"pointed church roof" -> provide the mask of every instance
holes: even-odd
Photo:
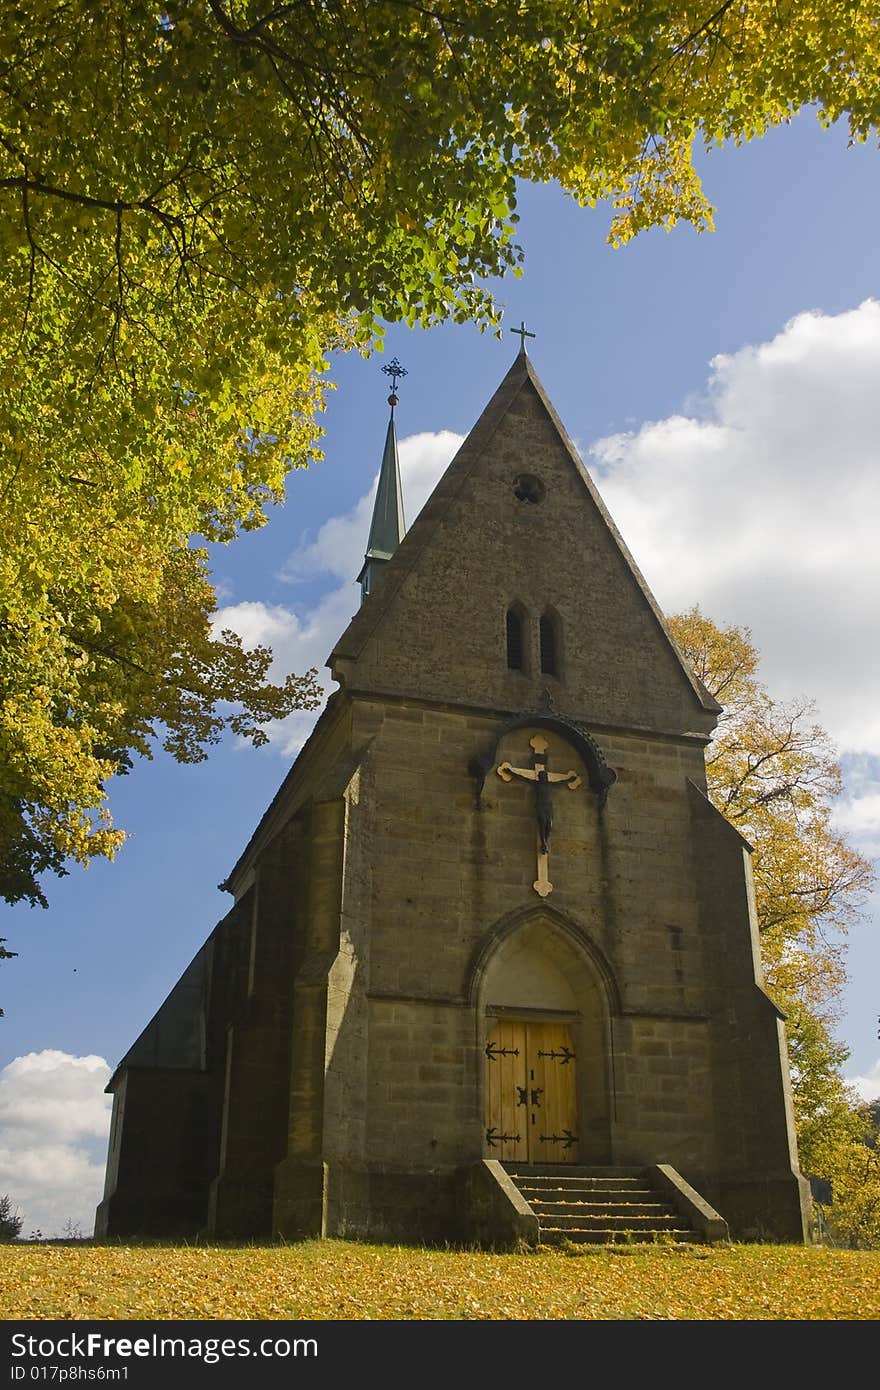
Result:
[[[716,715],[722,708],[701,683],[677,647],[665,623],[664,617],[615,525],[550,400],[528,356],[524,341],[513,363],[408,532],[404,536],[385,569],[382,585],[368,597],[336,644],[327,664],[355,662],[397,597],[438,530],[451,521],[458,497],[469,481],[496,432],[524,389],[533,388],[551,421],[552,426],[632,578],[701,708]]]
[[[385,442],[364,565],[374,559],[388,561],[396,552],[405,532],[405,527],[394,415],[394,405],[392,404]]]

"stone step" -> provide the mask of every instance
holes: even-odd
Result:
[[[622,1201],[626,1202],[657,1201],[659,1196],[655,1190],[647,1188],[626,1188],[616,1187],[610,1188],[578,1187],[568,1184],[563,1187],[516,1183],[517,1187],[528,1199],[558,1201],[563,1200],[611,1202]]]
[[[551,1203],[530,1201],[529,1205],[538,1217],[551,1219],[556,1215],[577,1215],[626,1217],[631,1215],[642,1217],[676,1216],[676,1211],[668,1204],[659,1202],[633,1203],[611,1203],[567,1202]]]
[[[573,1189],[531,1189],[518,1185],[518,1189],[532,1203],[552,1204],[565,1203],[601,1205],[624,1205],[632,1207],[640,1206],[646,1203],[651,1204],[661,1203],[667,1207],[671,1204],[660,1194],[651,1190],[635,1193],[616,1191],[606,1193],[589,1190],[580,1191]]]
[[[521,1178],[527,1181],[533,1178],[553,1177],[557,1178],[636,1179],[645,1180],[645,1169],[641,1167],[594,1167],[564,1164],[529,1165],[513,1161],[509,1161],[502,1164],[508,1175],[515,1179]]]
[[[542,1234],[546,1228],[556,1228],[569,1229],[648,1230],[664,1231],[678,1229],[681,1225],[681,1218],[676,1215],[644,1216],[638,1213],[617,1216],[600,1213],[592,1215],[582,1213],[572,1214],[555,1213],[545,1222],[539,1214],[539,1222]]]
[[[619,1185],[598,1187],[585,1183],[581,1184],[569,1183],[562,1185],[551,1183],[542,1184],[522,1181],[515,1184],[524,1195],[529,1194],[549,1200],[563,1200],[567,1198],[574,1200],[627,1201],[656,1200],[657,1195],[654,1189],[646,1186],[634,1186],[628,1187]]]
[[[628,1209],[635,1209],[645,1204],[654,1205],[663,1200],[656,1192],[631,1199],[629,1195],[619,1193],[606,1196],[593,1193],[557,1192],[530,1192],[519,1189],[527,1202],[532,1206],[547,1205],[554,1208],[560,1205],[591,1206],[606,1208],[622,1206]],[[665,1201],[664,1206],[669,1207],[669,1203]]]
[[[600,1176],[559,1173],[551,1174],[524,1173],[508,1174],[516,1183],[560,1185],[580,1185],[601,1188],[609,1186],[642,1187],[651,1186],[643,1174],[635,1175]]]
[[[685,1226],[679,1213],[652,1185],[644,1168],[590,1168],[564,1165],[536,1166],[508,1163],[503,1166],[538,1219],[540,1242],[553,1244],[565,1241],[588,1243],[652,1242],[660,1239],[691,1242],[702,1240],[701,1235]]]
[[[666,1229],[661,1232],[643,1229],[581,1228],[559,1228],[542,1226],[540,1236],[541,1244],[559,1244],[565,1241],[582,1244],[646,1244],[655,1243],[660,1236],[665,1241],[671,1238],[676,1243],[697,1243],[702,1239],[697,1232],[686,1228],[678,1228]]]

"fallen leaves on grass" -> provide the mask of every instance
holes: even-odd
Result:
[[[793,1246],[633,1247],[624,1260],[615,1249],[599,1250],[588,1259],[573,1259],[563,1251],[542,1248],[530,1255],[378,1246],[326,1240],[295,1245],[246,1247],[88,1246],[73,1247],[25,1245],[0,1248],[0,1313],[6,1319],[574,1319],[597,1320],[634,1319],[876,1319],[880,1314],[880,1253]]]

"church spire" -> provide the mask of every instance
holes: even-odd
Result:
[[[392,378],[392,391],[387,400],[391,409],[370,530],[364,562],[358,578],[362,593],[362,602],[380,581],[386,565],[393,556],[403,537],[405,528],[395,426],[394,410],[399,401],[396,392],[397,380],[408,373],[395,358],[380,370]]]

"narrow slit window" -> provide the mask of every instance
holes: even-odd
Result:
[[[556,625],[551,615],[546,614],[541,617],[539,628],[541,673],[554,676],[559,676]]]
[[[523,667],[523,625],[521,616],[514,608],[507,611],[506,624],[507,664],[509,669],[521,671]]]

